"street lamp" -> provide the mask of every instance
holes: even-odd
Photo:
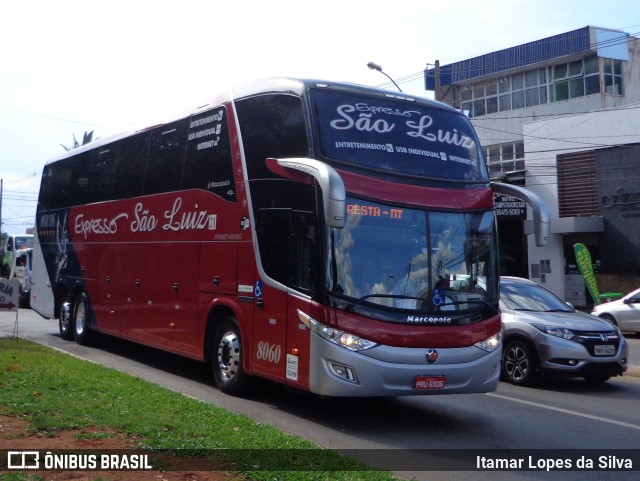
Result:
[[[391,77],[382,70],[382,67],[377,64],[373,62],[368,62],[367,66],[368,66],[369,69],[378,71],[379,72],[386,76],[395,86],[400,92],[402,92],[401,88],[398,85]]]

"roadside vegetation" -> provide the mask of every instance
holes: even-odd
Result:
[[[229,472],[245,479],[266,480],[343,480],[386,481],[394,479],[389,473],[371,470],[358,462],[293,436],[287,435],[269,426],[255,422],[247,416],[236,414],[145,381],[25,340],[0,338],[0,413],[28,421],[28,430],[41,439],[54,438],[62,432],[73,430],[79,431],[77,440],[105,437],[105,431],[116,433],[135,443],[132,447],[146,449],[150,453],[169,453],[194,462],[187,465],[193,470],[198,462],[215,463],[216,471]],[[32,474],[22,478],[20,473],[12,473],[3,479],[33,480]],[[109,479],[108,473],[101,472],[91,479]],[[0,439],[7,449],[12,449],[10,440]],[[134,472],[131,477],[140,479]]]

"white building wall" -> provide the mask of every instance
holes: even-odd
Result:
[[[528,259],[530,278],[532,273],[532,264],[539,265],[541,260],[549,260],[550,272],[534,279],[561,297],[566,298],[564,277],[565,267],[562,233],[566,231],[558,217],[556,159],[559,154],[584,151],[624,144],[640,142],[640,64],[640,39],[629,35],[627,45],[607,42],[612,38],[616,38],[624,32],[591,26],[592,46],[597,46],[597,54],[602,57],[623,60],[623,95],[597,94],[520,109],[495,113],[471,119],[483,147],[524,140],[526,179],[526,186],[546,201],[552,221],[552,232],[547,247],[536,247],[534,235],[528,235]],[[467,80],[469,84],[535,68],[540,68],[572,60],[566,56],[543,63],[522,66],[517,70],[504,71],[490,76]],[[443,99],[455,105],[461,101],[454,96]],[[528,219],[533,218],[529,209]]]
[[[613,110],[601,110],[582,114],[566,115],[558,118],[529,122],[523,125],[523,132],[526,156],[526,187],[540,196],[548,204],[551,220],[551,237],[547,247],[536,247],[534,236],[528,235],[529,275],[531,276],[531,264],[538,264],[542,259],[550,260],[551,273],[546,273],[544,279],[533,279],[561,297],[566,298],[564,272],[565,263],[562,240],[563,224],[559,219],[556,162],[557,155],[568,153],[640,142],[640,103]]]

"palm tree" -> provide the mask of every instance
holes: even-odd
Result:
[[[82,144],[79,143],[75,136],[75,134],[73,134],[73,142],[72,146],[69,147],[62,144],[59,144],[67,151],[68,151],[72,149],[77,148],[90,142],[94,139],[93,138],[94,131],[88,132],[84,131],[83,139]]]

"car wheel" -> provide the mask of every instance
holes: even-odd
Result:
[[[247,385],[246,376],[243,369],[242,354],[242,340],[240,335],[240,331],[234,319],[230,318],[226,318],[221,321],[216,332],[213,349],[212,362],[213,373],[216,385],[221,391],[227,394],[234,395],[239,394],[245,390]]]
[[[533,384],[538,379],[537,364],[535,353],[529,345],[521,341],[512,341],[505,346],[502,357],[502,370],[503,378],[515,385],[525,386]]]
[[[90,342],[91,336],[91,332],[88,325],[89,304],[87,296],[85,293],[80,293],[76,298],[74,302],[72,319],[74,335],[76,342],[81,345],[86,345]]]

